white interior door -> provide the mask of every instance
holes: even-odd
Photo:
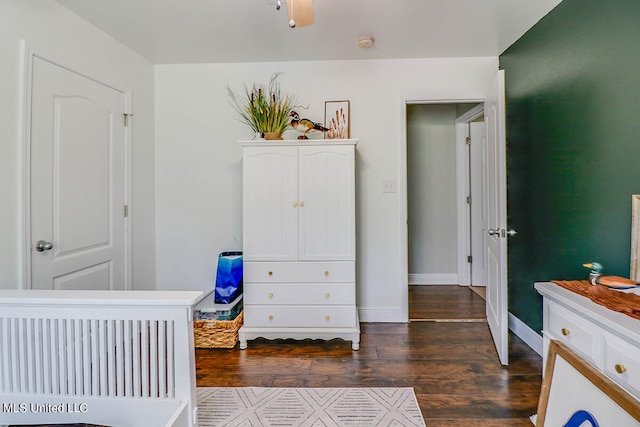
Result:
[[[487,285],[486,294],[487,301],[486,308],[487,319],[500,360],[503,365],[508,364],[507,266],[506,219],[506,162],[505,89],[504,70],[499,70],[489,90],[485,103],[485,123],[487,131],[486,158],[485,162],[486,192],[486,232],[484,236],[486,244],[486,281]]]
[[[124,126],[125,94],[38,57],[33,57],[31,111],[30,172],[30,188],[31,288],[36,289],[126,289],[125,189],[125,130]]]

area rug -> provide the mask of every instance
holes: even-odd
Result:
[[[203,427],[276,427],[334,427],[413,426],[426,427],[412,388],[277,388],[255,387],[238,388],[228,387],[202,387],[197,389],[198,405],[198,426]]]

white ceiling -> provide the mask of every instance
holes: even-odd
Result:
[[[276,11],[274,0],[55,0],[156,64],[179,63],[240,62],[363,59],[498,56],[562,0],[314,0],[315,24],[309,27],[289,29],[285,0],[280,11]],[[365,50],[357,48],[358,37],[366,35],[375,36],[375,47]]]

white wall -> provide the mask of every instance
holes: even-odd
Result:
[[[457,245],[456,155],[455,121],[457,117],[457,104],[414,104],[407,106],[407,170],[409,237],[409,268],[410,282],[422,284],[458,284]]]
[[[155,285],[155,231],[153,109],[153,65],[129,49],[51,0],[0,0],[0,139],[0,288],[20,288],[24,282],[23,219],[23,143],[21,129],[21,90],[19,82],[23,75],[20,40],[24,39],[35,51],[74,69],[123,90],[133,90],[134,126],[133,130],[132,179],[133,190],[132,201],[134,284],[135,289],[153,289]]]
[[[357,149],[357,210],[358,302],[362,321],[402,321],[402,286],[408,280],[399,273],[404,270],[400,243],[405,221],[401,216],[404,190],[400,173],[401,155],[404,151],[404,101],[409,100],[482,99],[497,69],[497,57],[484,58],[301,62],[222,64],[157,65],[155,79],[156,142],[157,280],[159,289],[186,289],[207,290],[213,287],[217,254],[224,250],[240,248],[242,232],[241,171],[241,150],[236,140],[253,137],[248,127],[238,121],[225,93],[227,82],[237,91],[246,83],[268,80],[273,72],[282,71],[281,87],[296,94],[300,103],[310,107],[301,114],[321,122],[324,114],[324,100],[351,100],[351,137],[361,139]],[[398,184],[398,193],[382,193],[384,179],[395,179]]]

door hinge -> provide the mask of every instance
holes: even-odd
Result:
[[[123,114],[124,122],[124,126],[127,127],[128,127],[129,121],[129,117],[132,117],[133,115],[134,114],[124,113]]]
[[[467,196],[466,199],[466,203],[470,205],[471,205],[472,201],[472,200],[471,196]]]
[[[129,216],[129,209],[128,205],[124,205],[124,210],[123,208],[124,214],[124,216],[125,218]]]
[[[468,136],[466,138],[466,144],[469,145],[471,144],[471,138],[472,137]]]
[[[473,261],[472,256],[468,256],[467,258],[467,262],[470,263],[474,262]]]

